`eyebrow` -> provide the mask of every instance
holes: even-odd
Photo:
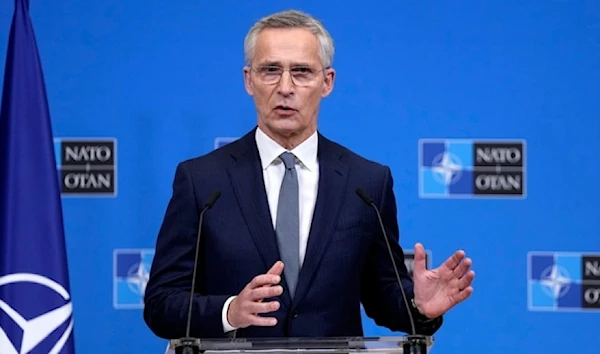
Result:
[[[267,61],[260,63],[259,66],[283,66],[281,62],[277,61]],[[305,66],[308,67],[313,66],[307,62],[295,62],[290,64],[291,67]]]

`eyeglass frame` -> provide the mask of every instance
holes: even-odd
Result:
[[[319,72],[323,72],[325,74],[322,76],[326,77],[325,71],[331,68],[330,66],[326,67],[322,67],[321,69],[314,69],[307,65],[295,65],[288,68],[284,68],[279,65],[267,64],[265,65],[260,65],[256,67],[260,68],[264,68],[268,67],[280,69],[281,71],[277,80],[273,82],[265,83],[267,85],[274,85],[279,84],[283,75],[286,71],[289,72],[291,81],[295,86],[302,87],[306,87],[310,86],[313,82],[307,84],[303,84],[299,85],[295,80],[294,76],[291,71],[295,69],[302,68],[307,68],[315,71],[314,73],[316,76]],[[260,72],[253,67],[254,66],[249,65],[248,68],[253,71],[260,75]]]

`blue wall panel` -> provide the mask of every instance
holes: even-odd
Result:
[[[534,251],[585,253],[596,257],[600,251],[600,193],[595,185],[600,178],[598,158],[600,128],[600,1],[407,2],[305,1],[84,1],[65,0],[57,2],[31,1],[31,10],[45,73],[55,135],[60,146],[62,139],[115,139],[117,195],[63,196],[74,309],[76,345],[79,353],[162,352],[165,342],[153,336],[144,324],[139,306],[119,306],[134,300],[145,284],[125,281],[133,274],[144,274],[170,194],[175,166],[179,161],[211,151],[218,137],[239,137],[255,125],[254,105],[242,86],[243,40],[248,28],[261,16],[287,8],[299,8],[320,17],[335,39],[337,79],[333,94],[322,103],[320,131],[364,156],[389,165],[394,173],[402,245],[410,251],[415,242],[423,242],[431,256],[431,266],[437,266],[457,248],[464,248],[473,259],[477,274],[472,297],[447,315],[445,325],[436,336],[435,353],[502,353],[520,343],[526,352],[554,353],[563,345],[577,353],[593,347],[580,339],[594,336],[598,308],[540,311],[529,307],[529,277],[540,277],[527,271]],[[524,141],[526,195],[519,197],[425,198],[419,195],[419,142],[423,139],[465,139],[473,143],[498,139]],[[4,1],[0,6],[0,53],[5,53],[13,1]],[[390,334],[365,317],[365,330],[368,335]],[[580,274],[565,274],[559,263],[559,273],[574,281]],[[562,290],[576,291],[576,284]]]

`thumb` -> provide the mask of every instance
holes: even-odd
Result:
[[[267,273],[267,274],[276,275],[281,275],[284,267],[284,263],[281,261],[277,261],[269,270]]]
[[[425,272],[426,268],[426,256],[424,248],[421,243],[416,243],[414,249],[414,255],[413,272],[413,276]]]

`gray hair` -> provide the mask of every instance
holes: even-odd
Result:
[[[256,39],[259,33],[263,30],[269,28],[305,28],[315,35],[319,44],[319,54],[322,66],[326,68],[332,65],[334,53],[334,44],[331,36],[320,21],[307,14],[297,10],[287,10],[264,17],[254,24],[245,37],[244,46],[244,54],[246,65],[250,65],[253,59]]]

